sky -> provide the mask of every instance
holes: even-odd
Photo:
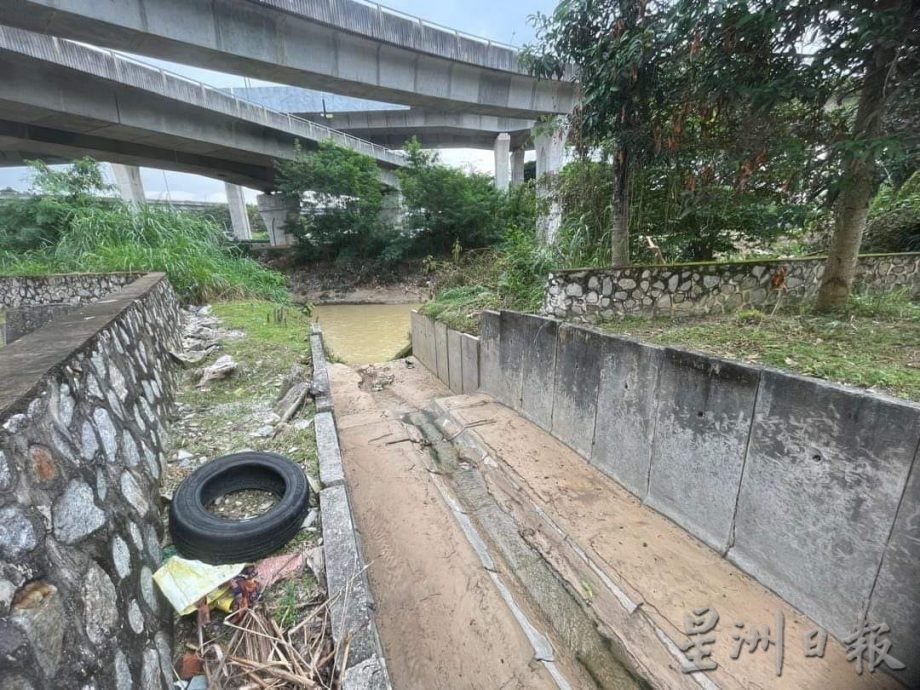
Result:
[[[556,0],[445,0],[388,0],[382,4],[396,10],[474,35],[518,46],[533,39],[533,30],[527,18],[535,12],[550,13],[555,5]],[[148,199],[215,201],[225,201],[224,183],[220,181],[196,175],[155,169],[141,168],[141,175]],[[268,85],[264,82],[138,56],[139,59],[218,87]],[[446,149],[441,152],[441,159],[445,164],[492,174],[494,165],[493,152],[467,149]],[[0,168],[0,188],[29,189],[28,168]],[[253,204],[258,191],[245,189],[247,200]],[[115,181],[107,164],[103,171],[110,183]]]

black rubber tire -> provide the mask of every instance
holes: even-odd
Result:
[[[181,556],[215,564],[249,562],[272,553],[292,539],[303,524],[309,503],[309,487],[303,469],[296,463],[278,454],[262,452],[243,452],[217,458],[203,465],[180,484],[173,497],[169,512],[169,528],[173,543]],[[269,492],[278,497],[278,502],[264,514],[245,521],[220,518],[208,512],[206,506],[219,497],[239,490],[260,490]]]

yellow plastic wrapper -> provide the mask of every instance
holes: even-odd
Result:
[[[173,556],[164,563],[154,574],[154,580],[175,610],[181,615],[186,615],[195,611],[197,602],[206,596],[209,607],[220,601],[220,608],[224,608],[230,589],[223,585],[241,573],[246,566],[246,563],[218,565],[211,565],[199,561]],[[232,594],[230,600],[232,604]]]

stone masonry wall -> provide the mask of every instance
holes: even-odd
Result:
[[[107,274],[65,274],[41,276],[0,276],[0,309],[52,304],[85,304],[93,302],[120,289],[138,278],[138,273],[109,273]]]
[[[629,314],[654,316],[679,314],[696,315],[728,312],[739,308],[772,306],[781,294],[783,303],[797,302],[815,297],[824,271],[824,258],[732,263],[713,263],[558,271],[550,274],[544,290],[543,314],[571,320],[592,322]],[[869,291],[885,291],[897,288],[908,288],[914,298],[920,297],[920,253],[863,256],[858,260],[858,285]]]
[[[152,574],[160,563],[159,483],[167,438],[165,424],[175,385],[167,351],[179,347],[179,311],[174,293],[162,273],[143,276],[106,300],[78,308],[0,351],[0,660],[0,689],[61,688],[164,688],[172,685],[170,611],[153,584]]]

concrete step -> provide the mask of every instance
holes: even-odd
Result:
[[[829,636],[823,657],[805,657],[802,635],[817,627],[811,620],[660,514],[647,507],[560,442],[513,411],[480,394],[437,399],[426,409],[444,439],[453,443],[455,459],[441,467],[449,489],[484,544],[496,571],[504,575],[538,627],[546,626],[549,639],[574,654],[600,687],[651,686],[665,688],[854,688],[901,687],[892,678],[881,673],[858,675],[842,644]],[[680,647],[689,640],[684,629],[692,610],[712,606],[720,616],[709,647],[716,669],[687,674],[680,668],[687,660]],[[780,666],[774,646],[732,658],[735,638],[745,636],[752,626],[768,626],[775,635],[777,611],[782,614],[785,646]],[[443,441],[428,439],[443,457]]]

